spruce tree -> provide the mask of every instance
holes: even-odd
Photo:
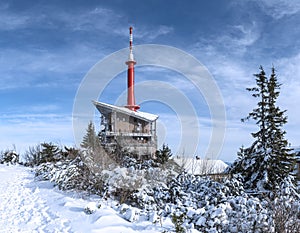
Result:
[[[252,88],[247,88],[246,90],[252,93],[253,97],[258,99],[257,107],[252,110],[245,119],[242,119],[243,123],[246,120],[253,119],[256,123],[258,127],[258,131],[251,134],[255,140],[253,144],[248,148],[244,148],[244,159],[240,160],[241,175],[244,179],[246,188],[254,188],[263,189],[265,185],[264,184],[268,182],[268,171],[266,168],[268,163],[267,148],[267,130],[266,121],[268,109],[267,108],[268,88],[266,75],[262,67],[260,67],[260,71],[258,74],[254,74],[257,86]]]
[[[100,141],[95,131],[95,130],[94,126],[92,122],[89,122],[87,129],[86,134],[83,138],[83,140],[81,144],[81,147],[85,149],[90,150],[95,152],[96,149],[99,148],[100,144]]]
[[[282,180],[286,177],[293,171],[296,160],[295,159],[295,154],[291,153],[291,149],[288,146],[288,142],[285,138],[286,133],[283,129],[283,127],[287,122],[287,116],[285,116],[286,110],[281,110],[277,105],[277,99],[280,93],[280,88],[281,84],[278,83],[277,77],[275,72],[275,68],[273,66],[271,75],[268,84],[269,97],[268,100],[269,112],[267,120],[268,120],[268,143],[270,148],[271,162],[273,164],[273,168],[270,172],[270,179],[273,186],[279,185]]]
[[[156,151],[155,155],[156,157],[156,162],[158,162],[162,164],[166,163],[172,155],[171,149],[167,146],[169,145],[163,144],[162,149]]]
[[[43,142],[45,143],[41,143],[40,161],[41,163],[48,162],[53,162],[59,160],[61,156],[61,151],[57,145],[50,143],[49,143]]]
[[[258,106],[250,112],[246,118],[242,119],[242,123],[246,120],[252,119],[256,121],[256,125],[257,124],[259,129],[257,132],[253,133],[252,132],[252,136],[257,139],[256,140],[254,144],[252,145],[252,149],[256,148],[263,151],[264,152],[266,152],[267,146],[267,139],[266,130],[267,126],[266,125],[266,121],[268,110],[267,102],[268,98],[268,81],[262,66],[260,68],[260,73],[253,75],[256,77],[256,81],[257,87],[251,88],[250,88],[245,89],[250,92],[252,92],[252,96],[256,98],[259,98]]]
[[[247,88],[248,91],[252,92],[252,96],[258,99],[257,109],[255,107],[243,121],[251,119],[255,121],[259,129],[251,135],[255,140],[250,147],[240,151],[238,159],[235,161],[230,170],[231,173],[238,173],[243,176],[246,188],[261,190],[274,190],[290,173],[294,167],[295,157],[293,153],[289,153],[290,149],[287,147],[288,141],[284,138],[285,132],[282,128],[287,122],[287,117],[283,114],[287,111],[281,111],[279,107],[275,104],[280,93],[280,85],[277,79],[274,67],[269,80],[266,76],[262,66],[260,68],[260,72],[255,74],[257,87],[251,88]]]
[[[234,163],[233,165],[235,166],[231,166],[226,169],[227,173],[229,171],[230,173],[235,174],[240,173],[243,169],[243,163],[245,160],[245,150],[246,150],[243,145],[242,147],[240,147],[238,152],[237,153],[237,158]]]
[[[80,146],[84,149],[82,154],[81,157],[86,166],[88,167],[90,172],[97,176],[104,170],[107,169],[111,169],[115,164],[115,162],[110,156],[104,149],[97,134],[96,134],[94,126],[92,122],[91,121],[88,125],[86,133]]]

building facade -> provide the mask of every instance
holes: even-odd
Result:
[[[101,114],[101,122],[99,136],[102,144],[107,148],[113,149],[117,146],[119,146],[125,151],[141,156],[147,155],[153,157],[157,149],[156,121],[158,118],[158,116],[153,114],[137,111],[133,111],[125,107],[121,107],[112,105],[105,103],[94,101],[95,106]]]

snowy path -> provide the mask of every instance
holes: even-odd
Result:
[[[129,222],[122,218],[114,209],[110,207],[110,203],[104,203],[97,197],[89,197],[89,199],[81,198],[78,193],[66,192],[62,192],[54,188],[50,182],[42,181],[34,181],[34,174],[27,168],[20,166],[12,166],[0,165],[0,233],[28,232],[45,232],[53,233],[70,232],[87,233],[91,232],[112,233],[135,233],[139,232],[148,233],[161,232],[165,229],[171,230],[170,222],[166,222],[164,229],[148,221],[142,221],[135,223]],[[87,215],[83,210],[91,202],[101,203],[101,208],[91,215]]]
[[[69,221],[61,218],[47,206],[47,201],[40,195],[39,186],[34,187],[33,178],[33,174],[30,174],[28,170],[21,167],[14,166],[6,167],[0,166],[0,173],[1,174],[0,181],[0,231],[3,232],[68,232],[70,229],[69,225],[70,225]]]

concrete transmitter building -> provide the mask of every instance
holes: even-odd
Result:
[[[101,102],[94,101],[94,104],[100,113],[101,115],[101,122],[99,136],[102,143],[105,147],[113,149],[119,147],[140,157],[145,155],[153,157],[157,148],[156,123],[158,116],[153,114],[138,111],[141,107],[135,104],[134,87],[134,66],[136,62],[133,55],[132,43],[133,39],[132,34],[132,27],[130,27],[130,36],[129,57],[125,64],[128,66],[127,75],[127,82],[128,86],[127,93],[127,106],[117,106]]]

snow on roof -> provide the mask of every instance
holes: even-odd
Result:
[[[101,102],[95,101],[93,101],[93,103],[101,113],[99,107],[102,108],[112,111],[113,110],[117,112],[120,112],[134,117],[139,118],[143,120],[150,121],[152,122],[158,119],[158,116],[153,114],[139,111],[133,111],[125,107],[117,106]]]
[[[185,157],[181,157],[179,158],[174,158],[174,161],[180,166],[184,168],[186,172],[192,174],[196,175],[213,174],[222,173],[226,169],[228,165],[221,160],[200,159]]]

